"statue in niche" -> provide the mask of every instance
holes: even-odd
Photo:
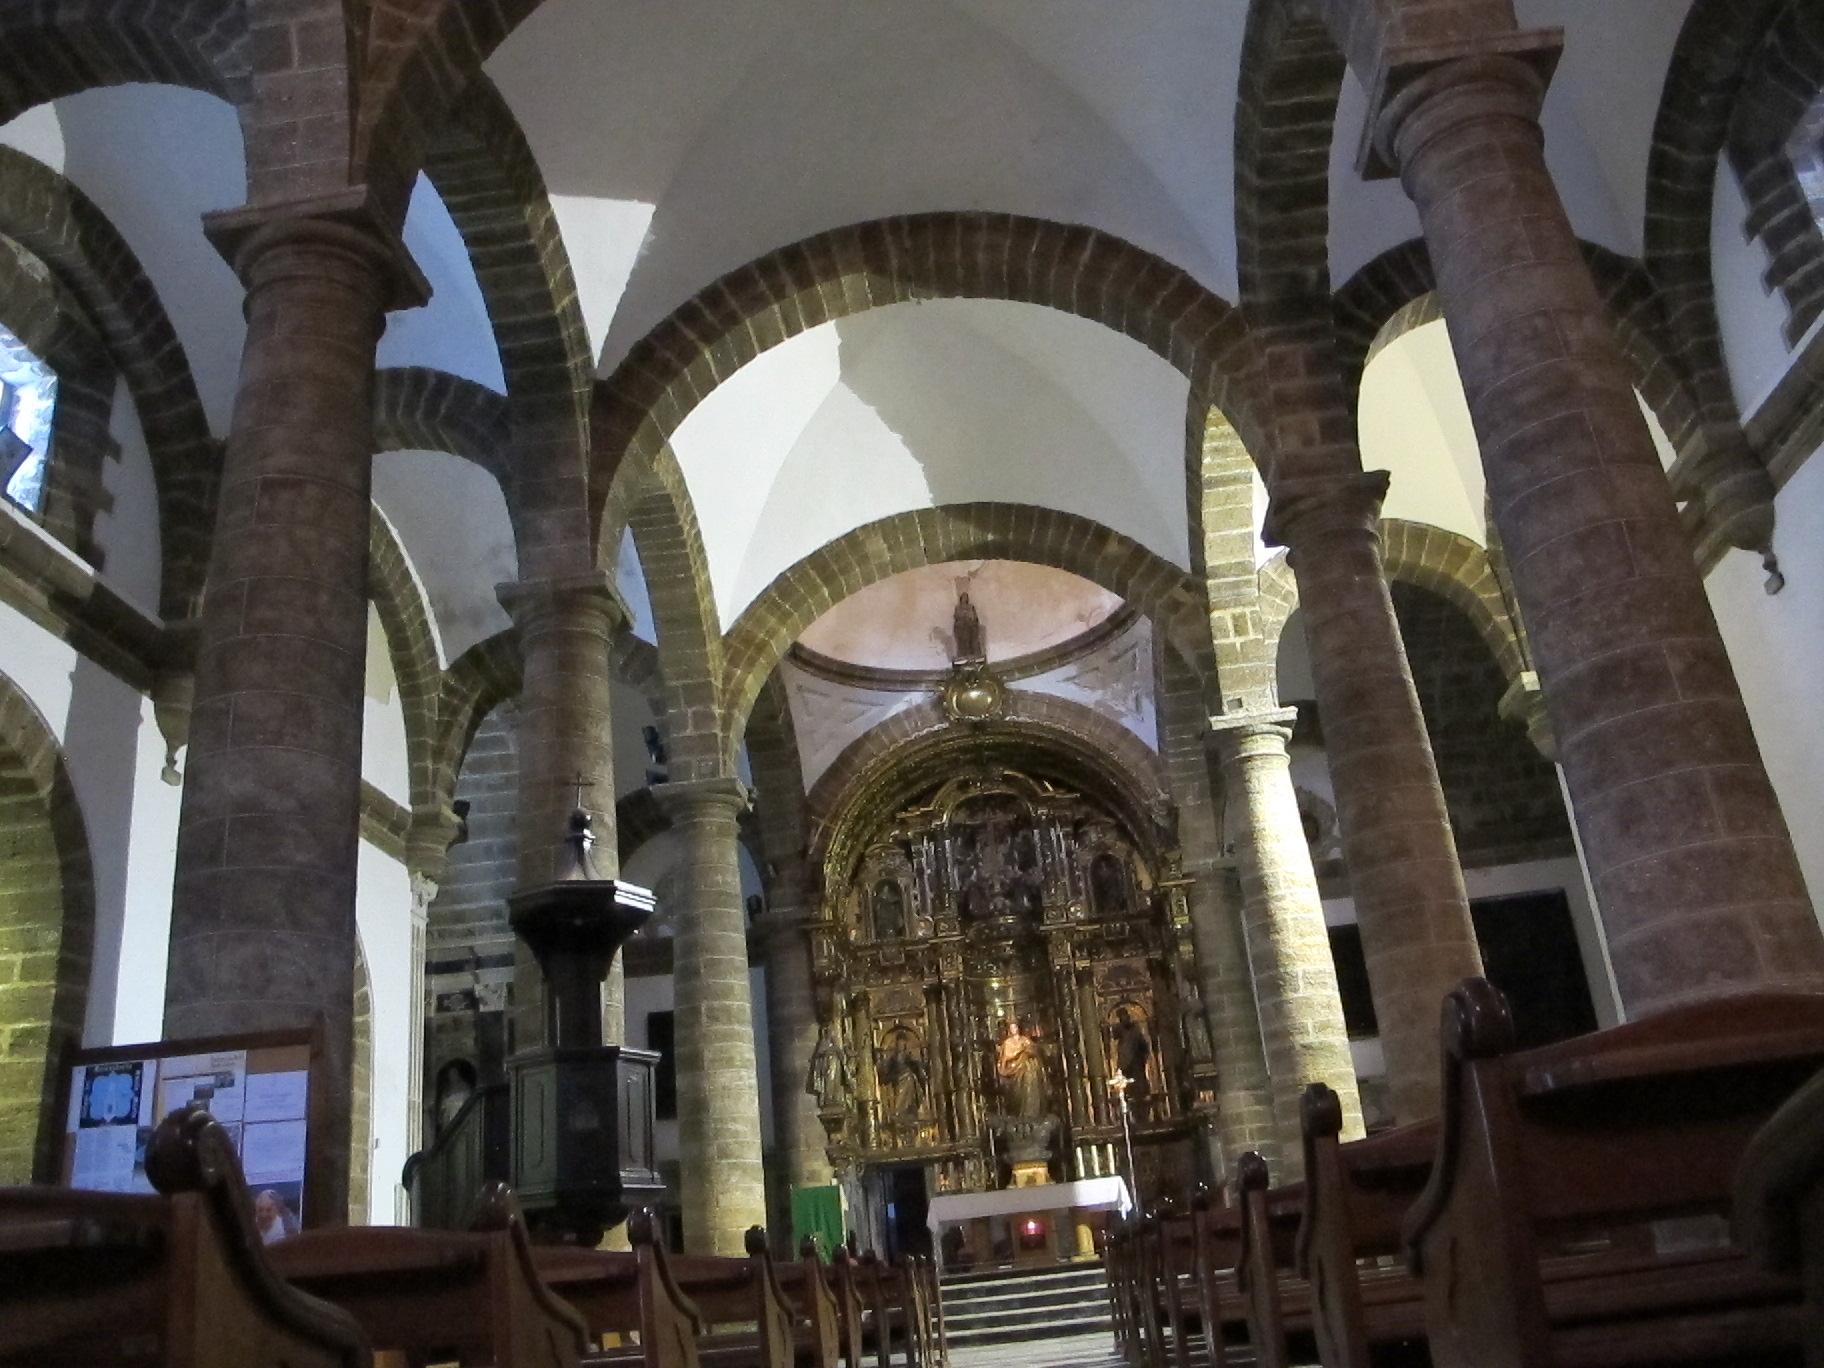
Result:
[[[816,1097],[821,1110],[839,1109],[846,1103],[853,1087],[853,1072],[847,1052],[838,1040],[831,1023],[827,1021],[820,1025],[818,1040],[811,1058],[805,1091]]]
[[[1030,1023],[1014,1018],[1004,1023],[1002,1036],[996,1051],[994,1069],[1006,1116],[1025,1119],[1045,1116],[1048,1104],[1048,1089],[1044,1061],[1036,1037],[1030,1032]]]
[[[1192,1059],[1200,1063],[1209,1063],[1214,1057],[1212,1033],[1204,1007],[1201,990],[1194,979],[1185,977],[1180,987],[1181,1018],[1187,1048]]]
[[[1095,857],[1090,866],[1092,905],[1098,915],[1116,915],[1128,911],[1127,884],[1122,862],[1115,854],[1105,851]]]
[[[1117,1008],[1111,1032],[1116,1065],[1120,1073],[1130,1081],[1126,1095],[1134,1114],[1144,1119],[1150,1099],[1150,1083],[1148,1071],[1152,1048],[1143,1026],[1126,1004]]]
[[[871,897],[873,932],[876,940],[899,939],[906,935],[905,907],[902,889],[896,880],[882,879],[875,885]]]
[[[900,1123],[914,1122],[919,1118],[928,1086],[928,1072],[921,1045],[915,1033],[903,1026],[895,1029],[876,1065],[884,1111],[891,1120]]]
[[[953,617],[953,663],[985,662],[987,657],[985,633],[979,614],[966,591],[959,594]]]

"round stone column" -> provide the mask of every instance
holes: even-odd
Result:
[[[554,577],[499,586],[498,597],[515,622],[523,665],[515,739],[518,757],[518,885],[523,889],[538,887],[553,878],[571,810],[579,804],[591,815],[595,840],[590,855],[605,878],[618,874],[613,763],[611,641],[626,612],[606,573],[594,571],[572,577]],[[517,946],[514,985],[514,1046],[525,1049],[542,1043],[545,1019],[542,976],[524,944]],[[621,1043],[625,1035],[623,962],[617,954],[603,985],[604,1044]]]
[[[1345,1112],[1344,1136],[1360,1136],[1362,1125],[1356,1081],[1326,924],[1289,770],[1287,746],[1296,710],[1211,718],[1211,735],[1218,759],[1225,798],[1241,815],[1238,849],[1243,899],[1242,916],[1282,1158],[1301,1153],[1300,1097],[1308,1083],[1325,1082],[1339,1094]]]
[[[313,1183],[304,1196],[312,1223],[342,1224],[349,1209],[355,943],[372,441],[371,390],[376,345],[388,305],[423,301],[423,286],[398,239],[365,216],[364,196],[212,215],[207,229],[245,283],[248,328],[232,425],[223,463],[218,519],[201,616],[174,884],[165,1015],[167,1037],[231,1034],[324,1022],[324,1053],[311,1081],[330,1101],[312,1114]]]
[[[658,784],[652,791],[671,821],[680,844],[679,906],[673,912],[676,1060],[685,1252],[738,1256],[743,1253],[745,1230],[766,1220],[758,1084],[744,909],[739,868],[737,819],[749,802],[745,787],[732,778]]]
[[[806,1088],[810,1063],[818,1037],[805,909],[791,902],[777,902],[762,916],[766,995],[766,1013],[776,1156],[774,1170],[781,1188],[772,1226],[783,1240],[789,1234],[790,1194],[795,1188],[833,1184],[836,1178],[827,1154],[827,1137],[818,1116],[816,1099]]]
[[[1354,473],[1281,486],[1269,514],[1272,538],[1286,545],[1298,586],[1339,824],[1385,1057],[1391,1105],[1401,1123],[1436,1115],[1440,1082],[1438,1021],[1442,999],[1464,977],[1481,974],[1482,967],[1444,797],[1380,557],[1379,516],[1388,481],[1386,472]]]
[[[1440,298],[1480,444],[1493,513],[1530,637],[1624,1006],[1630,1016],[1685,1000],[1774,985],[1817,984],[1824,975],[1824,942],[1680,518],[1617,344],[1546,165],[1538,116],[1545,85],[1535,66],[1507,54],[1453,60],[1411,76],[1376,121],[1377,138],[1419,209]],[[1549,59],[1556,34],[1511,35]]]
[[[1250,1149],[1264,1154],[1275,1173],[1283,1173],[1285,1156],[1279,1152],[1274,1103],[1264,1050],[1260,1017],[1256,1007],[1243,926],[1243,897],[1236,869],[1211,861],[1200,866],[1187,864],[1185,872],[1191,881],[1187,894],[1201,992],[1218,1078],[1216,1129],[1225,1166],[1230,1166]]]

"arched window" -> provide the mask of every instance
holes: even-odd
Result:
[[[11,332],[0,325],[0,469],[6,497],[21,508],[36,513],[42,509],[52,436],[57,389],[57,375]]]

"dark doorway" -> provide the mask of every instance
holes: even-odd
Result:
[[[1508,997],[1519,1049],[1542,1045],[1595,1030],[1597,1022],[1568,901],[1562,890],[1475,900],[1471,908],[1486,977]]]
[[[1597,1022],[1566,893],[1556,890],[1474,900],[1470,908],[1487,979],[1505,994],[1511,1008],[1519,1048],[1529,1048],[1593,1031]],[[1330,937],[1348,1033],[1352,1040],[1379,1034],[1359,928],[1350,924],[1331,928]]]
[[[911,1254],[930,1256],[933,1252],[927,1224],[929,1205],[924,1168],[914,1165],[885,1167],[880,1172],[881,1191],[884,1199],[889,1257],[896,1258]]]

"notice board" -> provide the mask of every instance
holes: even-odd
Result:
[[[270,1244],[302,1227],[312,1175],[308,1142],[312,1107],[321,1103],[310,1083],[321,1049],[320,1034],[313,1028],[81,1050],[71,1056],[60,1179],[68,1186],[95,1191],[152,1192],[143,1164],[152,1129],[169,1113],[189,1104],[204,1105],[225,1129],[241,1162],[263,1238]]]

